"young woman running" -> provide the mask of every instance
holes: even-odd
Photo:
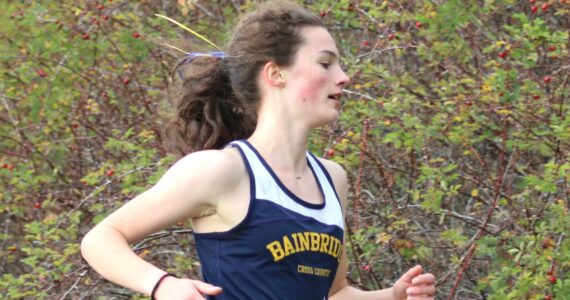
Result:
[[[178,68],[184,76],[183,89],[178,104],[176,117],[166,128],[181,158],[165,173],[158,183],[110,215],[91,230],[82,241],[81,248],[84,258],[102,276],[117,284],[160,299],[316,299],[410,299],[432,299],[435,292],[434,275],[423,273],[421,265],[410,269],[390,288],[376,291],[362,291],[347,285],[347,262],[344,240],[344,214],[347,198],[347,179],[345,171],[337,163],[316,157],[307,151],[307,140],[311,129],[337,121],[343,88],[350,81],[339,65],[339,52],[335,42],[320,19],[293,2],[271,0],[240,20],[224,52],[192,53]],[[191,218],[196,245],[202,268],[203,280],[176,277],[143,260],[132,251],[129,245],[150,234]]]

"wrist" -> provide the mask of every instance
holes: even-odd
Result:
[[[156,300],[156,296],[159,289],[163,282],[169,277],[179,278],[175,275],[170,273],[165,273],[158,279],[153,288],[150,295],[152,300]]]
[[[146,275],[140,283],[140,287],[139,291],[143,293],[144,295],[149,296],[150,296],[155,285],[158,280],[165,274],[168,274],[165,271],[158,268],[152,268],[154,269],[148,271]]]
[[[389,288],[392,296],[392,299],[397,300],[406,300],[407,298],[406,294],[402,295],[394,288],[394,286]]]

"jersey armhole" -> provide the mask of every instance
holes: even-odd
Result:
[[[311,153],[309,153],[322,171],[325,176],[335,195],[341,207],[341,211],[342,209],[342,205],[340,197],[338,195],[336,188],[332,179],[328,171],[321,162],[320,162],[318,158],[316,157]]]
[[[233,227],[228,230],[224,231],[212,232],[206,232],[200,233],[194,232],[193,234],[195,238],[223,238],[231,235],[245,225],[249,220],[251,216],[255,202],[256,197],[255,190],[255,179],[250,165],[245,154],[238,143],[230,143],[223,148],[233,147],[237,149],[241,156],[246,168],[249,178],[250,191],[249,196],[249,202],[247,212],[243,220]]]

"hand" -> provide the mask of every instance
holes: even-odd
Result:
[[[221,288],[201,281],[184,278],[166,277],[161,283],[156,291],[155,298],[158,300],[166,299],[171,300],[205,300],[204,295],[217,295],[223,292]]]
[[[422,274],[422,267],[418,265],[408,270],[401,278],[397,280],[393,287],[393,293],[396,300],[433,300],[435,293],[435,277],[430,273]]]

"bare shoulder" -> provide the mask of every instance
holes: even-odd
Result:
[[[192,216],[200,215],[204,209],[216,205],[223,196],[230,193],[242,183],[247,173],[239,152],[233,149],[228,148],[220,150],[207,150],[191,153],[180,159],[169,168],[159,181],[148,192],[157,196],[170,195],[172,199],[180,199],[180,202],[193,203],[197,207],[202,208],[197,211],[193,210]]]
[[[322,158],[317,158],[325,168],[330,175],[334,185],[338,193],[344,209],[347,203],[348,185],[347,174],[344,168],[339,164],[333,161]]]
[[[328,160],[323,158],[317,157],[317,158],[321,163],[327,170],[332,177],[340,177],[337,179],[342,179],[344,178],[346,182],[346,172],[343,167],[339,164],[331,160]]]
[[[236,184],[242,179],[245,172],[245,168],[239,152],[233,149],[227,148],[220,150],[207,150],[195,152],[187,155],[179,160],[167,171],[171,178],[178,178],[193,181],[197,179],[204,184],[213,183],[224,186]]]

